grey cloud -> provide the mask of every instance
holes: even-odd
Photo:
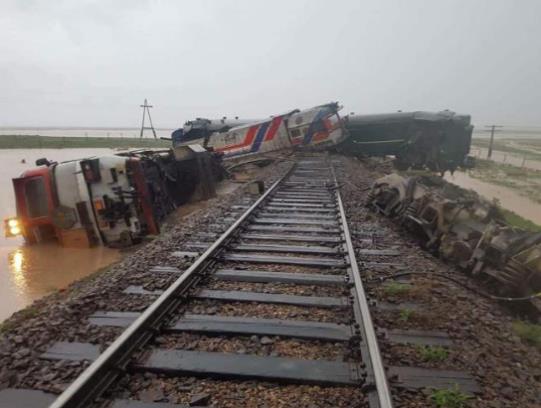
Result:
[[[419,1],[311,1],[307,0],[277,1],[90,1],[34,1],[2,1],[0,10],[0,125],[36,125],[137,126],[140,114],[138,106],[146,96],[155,106],[153,117],[159,127],[173,127],[194,116],[239,115],[245,117],[261,117],[296,107],[303,107],[338,99],[350,112],[366,113],[416,109],[438,110],[448,108],[472,114],[477,123],[540,124],[541,75],[541,27],[537,20],[541,12],[541,2],[535,0]]]

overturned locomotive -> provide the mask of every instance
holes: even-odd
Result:
[[[526,296],[541,292],[541,233],[530,232],[508,225],[497,205],[480,197],[474,192],[463,189],[434,176],[403,177],[397,174],[391,174],[376,180],[373,186],[367,202],[368,206],[396,220],[419,237],[422,245],[474,275],[483,276],[494,282],[502,294]]]
[[[25,171],[20,177],[13,179],[15,193],[17,216],[6,220],[6,232],[8,236],[22,235],[27,243],[31,244],[54,240],[64,247],[89,247],[100,245],[115,247],[130,245],[148,234],[157,234],[166,216],[179,206],[191,199],[204,199],[214,196],[214,183],[220,177],[211,155],[199,146],[187,146],[179,149],[151,150],[141,150],[73,160],[59,163],[45,159],[37,160],[36,168]]]
[[[172,139],[175,146],[191,143],[198,143],[210,150],[221,153],[226,160],[236,160],[243,157],[256,157],[279,151],[298,149],[321,149],[336,150],[342,153],[359,156],[394,156],[397,168],[427,168],[433,171],[444,172],[448,170],[452,172],[458,167],[463,165],[469,152],[473,127],[470,116],[456,114],[450,111],[432,112],[401,112],[385,114],[340,116],[341,107],[334,102],[303,110],[297,109],[262,120],[221,119],[213,120],[200,118],[185,123],[184,127],[173,132]]]
[[[218,120],[198,119],[186,122],[184,127],[173,132],[172,137],[174,145],[183,145],[189,143],[198,143],[210,150],[221,153],[225,159],[236,158],[240,156],[254,156],[292,148],[297,146],[308,147],[315,147],[332,146],[341,142],[347,136],[338,112],[342,108],[336,103],[329,103],[304,110],[295,109],[282,114],[274,115],[267,119],[251,121],[231,120]]]
[[[348,138],[336,147],[341,153],[362,156],[382,156],[391,155],[395,156],[395,166],[400,169],[415,168],[427,168],[433,171],[444,172],[448,170],[452,172],[458,167],[463,165],[470,149],[473,128],[470,116],[457,114],[448,110],[437,112],[399,112],[384,114],[362,115],[354,115],[345,117],[345,127],[348,132]]]

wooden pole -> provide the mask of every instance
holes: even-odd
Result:
[[[501,128],[504,126],[498,125],[492,125],[484,127],[490,128],[485,130],[485,131],[489,131],[491,132],[489,144],[488,149],[487,159],[491,159],[493,150],[494,136],[496,132],[500,131],[500,130],[496,128]]]

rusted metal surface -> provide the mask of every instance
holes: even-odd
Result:
[[[503,294],[524,296],[541,291],[541,233],[530,232],[508,225],[496,204],[483,199],[473,192],[464,190],[437,177],[422,176],[412,177],[403,177],[397,174],[391,174],[377,180],[373,186],[367,204],[374,209],[394,219],[413,232],[421,239],[422,245],[474,275],[482,275],[487,276],[498,282]]]

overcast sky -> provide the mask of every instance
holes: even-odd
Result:
[[[471,114],[476,124],[496,123],[520,125],[541,125],[541,0],[383,1],[249,0],[245,1],[59,0],[0,0],[0,126],[139,126],[141,102],[146,98],[154,105],[153,116],[156,127],[177,127],[189,118],[230,116],[260,117],[337,100],[345,106],[344,112],[369,113],[403,110],[435,110],[448,109]]]

